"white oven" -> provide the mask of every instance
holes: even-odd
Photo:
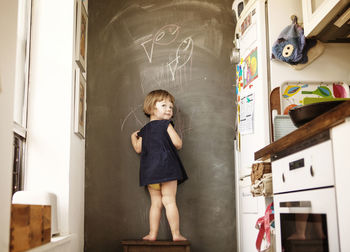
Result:
[[[336,204],[336,197],[334,185],[333,155],[332,148],[332,144],[327,133],[326,138],[316,144],[311,142],[310,146],[301,148],[302,150],[273,159],[272,164],[274,199],[275,218],[276,230],[276,252],[323,252],[327,251],[334,252],[339,252],[339,243]]]
[[[274,195],[275,221],[276,227],[276,246],[278,252],[327,252],[325,251],[335,252],[339,251],[339,246],[336,209],[335,188],[324,188],[323,189],[311,190],[289,193]],[[277,227],[279,227],[279,232],[277,232]]]

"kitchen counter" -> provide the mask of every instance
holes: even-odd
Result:
[[[335,126],[344,122],[346,117],[350,117],[350,100],[339,105],[333,109],[325,113],[287,135],[272,143],[268,145],[254,153],[254,157],[256,161],[259,160],[261,161],[273,158],[274,155],[294,146],[299,143],[312,138],[322,138],[329,136],[329,129]],[[326,135],[322,133],[327,132]]]

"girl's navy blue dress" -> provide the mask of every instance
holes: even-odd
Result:
[[[169,123],[173,123],[169,120],[153,120],[148,123],[138,132],[138,136],[142,137],[142,147],[140,165],[140,186],[144,186],[150,184],[154,184],[168,181],[177,180],[180,184],[188,178],[182,163],[178,155],[176,147],[173,144],[167,130]]]

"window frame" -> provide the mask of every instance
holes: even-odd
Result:
[[[13,158],[12,181],[12,195],[17,191],[24,189],[25,167],[26,148],[27,130],[28,98],[30,62],[31,28],[32,4],[32,0],[18,0],[18,24],[17,28],[18,34],[16,58],[16,77],[15,100],[13,118]]]

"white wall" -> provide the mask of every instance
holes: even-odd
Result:
[[[13,119],[14,90],[15,76],[16,43],[17,11],[17,1],[9,0],[2,0],[0,6],[0,32],[1,36],[0,43],[0,114],[1,121],[0,126],[0,210],[0,251],[8,251],[9,245],[9,235],[11,190],[12,181],[13,135],[12,131]]]
[[[85,142],[73,133],[74,119],[74,49],[75,1],[69,0],[60,1],[46,0],[33,0],[30,79],[28,113],[28,151],[27,155],[25,189],[47,191],[55,193],[58,197],[58,222],[60,235],[74,234],[70,246],[70,251],[83,251],[84,217],[84,174]],[[61,248],[66,252],[68,248]]]
[[[85,178],[85,141],[83,141],[74,134],[72,129],[71,131],[71,139],[70,160],[69,189],[69,207],[68,211],[69,215],[68,218],[69,228],[70,234],[76,234],[73,238],[74,242],[72,243],[72,247],[70,251],[75,252],[79,251],[83,251],[84,239],[84,216]],[[66,250],[62,250],[62,252],[66,252]]]
[[[58,10],[61,6],[53,5],[51,1],[34,0],[33,4],[32,15],[31,53],[28,107],[28,135],[27,139],[28,147],[25,181],[25,190],[46,190],[58,194],[58,203],[60,207],[59,218],[60,230],[64,233],[68,232],[67,216],[69,184],[69,165],[70,123],[71,93],[72,65],[70,61],[72,53],[71,38],[64,30],[69,27],[69,18],[61,19],[61,22],[55,22],[62,13]],[[57,11],[53,12],[52,8],[57,8]],[[64,1],[58,4],[63,5]]]

